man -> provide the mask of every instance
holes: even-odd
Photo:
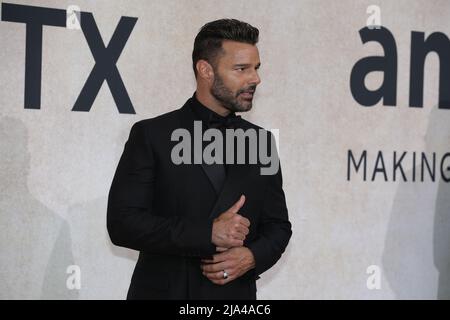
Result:
[[[174,160],[174,149],[177,145],[173,133],[180,129],[195,135],[195,121],[205,129],[214,128],[223,132],[227,129],[256,130],[260,128],[236,116],[234,112],[244,112],[251,109],[253,96],[260,81],[257,71],[260,65],[257,43],[259,30],[246,23],[231,18],[211,22],[202,27],[195,40],[192,58],[197,87],[196,91],[181,109],[150,119],[137,122],[132,129],[113,180],[108,201],[107,226],[112,242],[117,245],[141,251],[133,275],[127,299],[256,299],[256,279],[278,261],[285,249],[291,236],[291,231],[282,184],[281,169],[270,175],[261,174],[262,163],[220,163],[179,163]],[[253,150],[255,144],[249,143],[246,150]],[[266,140],[269,146],[274,143],[270,137]],[[231,153],[227,146],[224,152]]]

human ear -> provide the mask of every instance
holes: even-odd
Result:
[[[208,61],[201,59],[197,61],[196,65],[197,75],[202,78],[208,81],[213,81],[214,77],[214,73],[213,69],[211,65]]]

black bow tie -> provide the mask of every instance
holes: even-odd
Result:
[[[209,128],[223,129],[224,128],[231,128],[233,129],[238,128],[242,120],[241,117],[234,114],[231,114],[225,117],[218,116],[217,114],[213,113],[211,113],[209,118],[208,125]]]

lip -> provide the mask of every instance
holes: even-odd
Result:
[[[244,99],[252,99],[253,97],[254,92],[244,92],[242,93],[241,94]]]

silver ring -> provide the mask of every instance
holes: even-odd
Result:
[[[223,271],[223,279],[227,279],[228,278],[228,274],[224,269]]]

